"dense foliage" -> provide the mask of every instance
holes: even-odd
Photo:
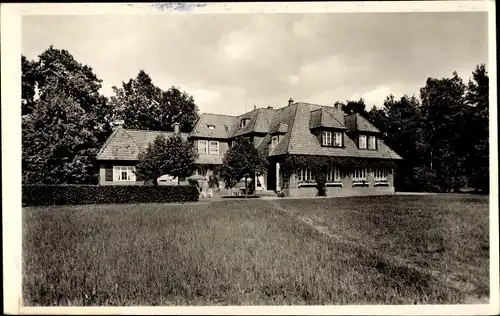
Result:
[[[110,102],[113,108],[114,113],[114,118],[124,120],[124,127],[132,129],[157,130],[164,131],[173,130],[173,123],[179,123],[182,131],[189,132],[193,126],[198,116],[198,110],[193,97],[173,86],[165,91],[154,85],[149,75],[141,69],[136,78],[132,78],[127,82],[123,82],[121,88],[113,87],[115,95],[111,97]]]
[[[133,185],[129,186],[119,185],[108,185],[104,186],[92,185],[23,185],[22,192],[22,205],[27,206],[54,205],[72,205],[95,204],[113,204],[136,203],[163,203],[174,202],[197,201],[199,197],[198,190],[193,186],[145,186]]]
[[[95,157],[100,147],[111,132],[110,121],[111,112],[104,97],[100,95],[101,81],[96,76],[91,68],[76,61],[68,51],[56,49],[51,46],[39,56],[37,60],[29,61],[25,56],[21,56],[22,62],[22,166],[23,183],[40,184],[79,183],[97,183],[98,170],[95,164]]]
[[[157,178],[167,174],[175,177],[186,176],[194,170],[196,156],[191,143],[183,139],[180,135],[176,135],[166,138],[160,134],[146,149],[138,155],[139,162],[136,166],[136,174],[139,181],[147,180],[152,180],[154,185],[157,185]]]

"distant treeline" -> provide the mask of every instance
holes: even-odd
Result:
[[[405,159],[397,168],[396,189],[402,191],[456,192],[465,188],[488,193],[489,188],[489,80],[485,64],[477,65],[466,85],[455,71],[450,78],[428,78],[424,87],[420,88],[420,97],[406,95],[398,99],[391,95],[386,98],[382,107],[374,107],[367,112],[364,100],[337,103],[347,113],[358,112],[375,124],[384,134],[386,143]]]

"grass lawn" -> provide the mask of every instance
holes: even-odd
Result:
[[[232,200],[180,205],[143,204],[139,205],[105,205],[23,208],[23,293],[25,305],[244,305],[395,304],[445,304],[483,302],[489,295],[489,223],[488,198],[463,195],[435,195],[431,196],[399,196],[288,200]]]

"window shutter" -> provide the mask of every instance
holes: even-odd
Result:
[[[105,168],[105,181],[113,181],[113,167],[111,165],[107,165]]]

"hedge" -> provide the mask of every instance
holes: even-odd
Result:
[[[22,185],[22,202],[23,206],[60,205],[99,204],[151,203],[183,202],[194,201],[198,201],[199,196],[199,192],[195,186],[152,186],[130,185],[107,185],[103,186],[93,185]]]

